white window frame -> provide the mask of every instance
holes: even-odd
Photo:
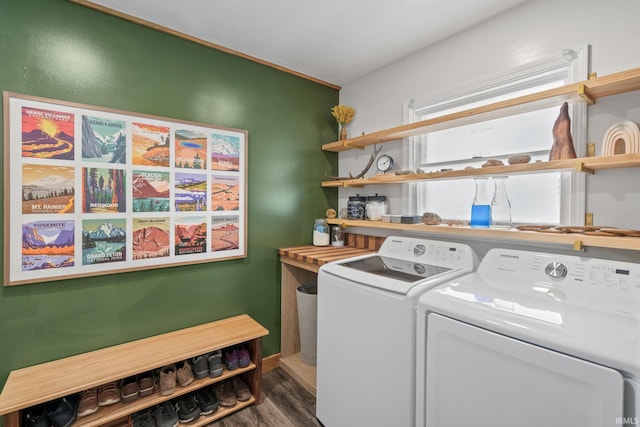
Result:
[[[589,67],[590,45],[575,49],[565,49],[558,55],[533,62],[499,74],[454,88],[450,88],[418,99],[411,99],[403,104],[403,123],[407,124],[417,122],[416,111],[435,105],[446,105],[449,100],[467,98],[469,103],[474,101],[474,94],[504,85],[515,80],[520,80],[526,77],[556,70],[566,72],[566,85],[588,79]],[[585,193],[585,174],[577,172],[562,172],[561,177],[561,193],[560,220],[561,224],[584,225],[586,200]],[[573,103],[570,109],[572,138],[577,156],[582,158],[586,150],[587,126],[587,107],[585,102]],[[403,139],[403,164],[415,166],[421,157],[419,136]],[[417,183],[403,184],[402,212],[417,213]]]

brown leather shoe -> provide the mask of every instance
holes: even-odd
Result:
[[[86,416],[94,413],[99,409],[98,400],[98,389],[99,388],[95,387],[81,392],[77,415],[79,417]]]
[[[164,367],[160,370],[159,379],[160,391],[161,395],[168,395],[172,394],[175,390],[176,382],[176,366],[172,364]]]
[[[104,406],[110,405],[120,401],[120,393],[118,385],[116,381],[115,381],[99,386],[98,391],[98,406]]]
[[[149,371],[139,375],[137,379],[138,383],[139,393],[140,397],[144,397],[153,394],[155,390],[155,386],[156,380],[153,372]]]
[[[183,387],[189,385],[193,381],[194,377],[190,364],[186,361],[182,361],[177,364],[177,370],[176,375],[178,383]]]
[[[235,395],[239,401],[248,401],[251,397],[251,393],[247,384],[241,379],[237,376],[236,376],[231,379],[232,385],[233,390]]]
[[[217,399],[220,406],[227,407],[231,407],[236,405],[237,401],[236,396],[234,392],[230,381],[222,381],[224,382],[218,383],[214,386],[214,391]]]
[[[136,377],[131,376],[120,381],[120,399],[123,403],[127,403],[136,400],[139,396],[139,390],[138,383]]]

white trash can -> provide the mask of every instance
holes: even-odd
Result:
[[[301,361],[306,364],[316,367],[317,343],[317,283],[307,283],[299,286],[296,291],[301,351]]]

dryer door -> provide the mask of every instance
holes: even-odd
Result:
[[[568,426],[597,427],[618,425],[623,412],[623,378],[617,371],[514,339],[433,313],[428,315],[427,332],[426,385],[426,426],[497,426],[564,427]]]

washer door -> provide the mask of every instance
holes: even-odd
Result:
[[[620,373],[611,369],[539,347],[433,313],[428,315],[427,332],[426,387],[426,426],[473,426],[484,427],[503,426],[560,427],[572,426],[591,427],[615,426],[623,413],[623,379]]]

